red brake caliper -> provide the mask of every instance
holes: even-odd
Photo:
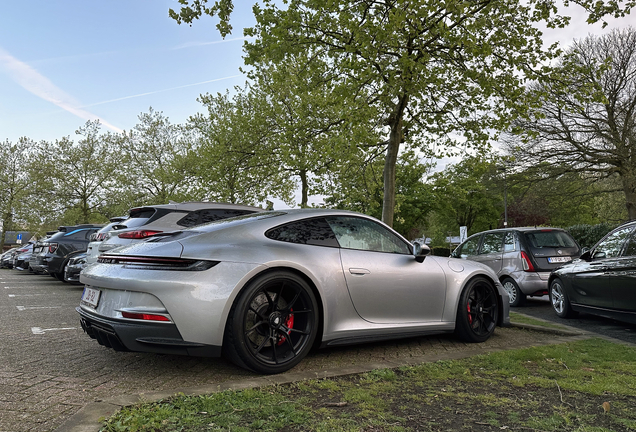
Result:
[[[289,329],[286,333],[288,334],[286,335],[290,335],[294,322],[294,315],[290,313],[285,323],[285,326]],[[278,342],[277,345],[281,345],[282,344],[286,341],[286,336],[281,336],[283,337],[280,337]],[[289,311],[293,313],[293,309]]]
[[[472,325],[473,319],[473,318],[470,312],[471,312],[471,310],[470,303],[467,304],[467,308],[469,324]]]

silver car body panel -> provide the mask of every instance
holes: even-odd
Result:
[[[205,271],[183,271],[139,270],[126,265],[96,263],[86,268],[80,276],[81,282],[92,288],[101,290],[105,304],[100,303],[96,311],[87,305],[81,305],[82,310],[98,317],[118,317],[116,311],[124,308],[165,310],[185,341],[220,346],[231,307],[242,289],[259,274],[272,269],[286,269],[302,275],[316,288],[323,318],[322,344],[346,340],[371,338],[381,336],[450,332],[454,330],[459,299],[463,287],[472,277],[483,276],[493,281],[502,300],[503,324],[509,323],[507,295],[492,270],[483,264],[458,259],[427,256],[421,264],[412,255],[361,251],[285,242],[269,239],[263,234],[269,229],[285,223],[309,217],[343,215],[374,219],[357,213],[331,210],[288,210],[273,217],[264,212],[260,218],[245,224],[230,219],[186,230],[199,233],[177,241],[154,239],[116,250],[115,255],[156,256],[218,261],[217,265]],[[131,293],[144,293],[154,298],[144,303],[145,296]]]

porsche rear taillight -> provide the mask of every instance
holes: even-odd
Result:
[[[161,321],[166,322],[170,321],[168,318],[162,315],[142,313],[138,313],[128,312],[122,311],[122,317],[132,319],[152,321]]]
[[[521,251],[521,255],[522,261],[523,270],[527,272],[533,272],[535,271],[534,267],[527,254],[523,251]]]
[[[143,230],[137,230],[133,231],[130,231],[122,233],[118,235],[119,238],[130,239],[144,239],[151,236],[155,234],[161,233],[163,231]]]
[[[177,271],[204,271],[213,267],[219,263],[218,261],[196,260],[190,259],[157,257],[129,256],[104,254],[99,256],[97,262],[104,264],[117,264],[122,265],[126,268],[140,270],[154,270]]]
[[[58,247],[58,244],[56,243],[49,243],[48,248],[49,253],[55,253]]]

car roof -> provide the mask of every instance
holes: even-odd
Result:
[[[263,211],[263,209],[259,207],[237,204],[217,202],[204,202],[190,201],[192,202],[174,203],[155,205],[147,205],[131,208],[128,213],[135,210],[152,209],[163,209],[184,210],[189,211],[205,209],[234,209],[238,210],[243,209],[247,209],[255,211]]]
[[[493,232],[516,231],[524,232],[535,231],[550,230],[567,231],[562,228],[551,227],[535,226],[527,226],[525,227],[511,227],[488,230],[483,231],[473,234],[474,235]]]

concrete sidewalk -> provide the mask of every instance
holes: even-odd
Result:
[[[390,368],[436,361],[457,359],[504,350],[568,342],[595,337],[595,335],[570,328],[557,329],[523,324],[514,324],[509,328],[498,328],[493,337],[483,344],[466,344],[458,341],[451,336],[430,336],[383,343],[362,345],[350,347],[321,350],[308,356],[301,364],[287,373],[271,376],[263,376],[247,373],[245,377],[210,382],[200,386],[176,386],[168,391],[152,391],[151,387],[145,389],[131,388],[129,393],[88,403],[58,428],[55,432],[97,432],[101,425],[99,419],[108,417],[116,412],[122,407],[141,402],[152,402],[182,393],[186,395],[198,395],[212,393],[230,389],[235,390],[295,382],[303,380],[334,377],[362,373],[381,368]]]

